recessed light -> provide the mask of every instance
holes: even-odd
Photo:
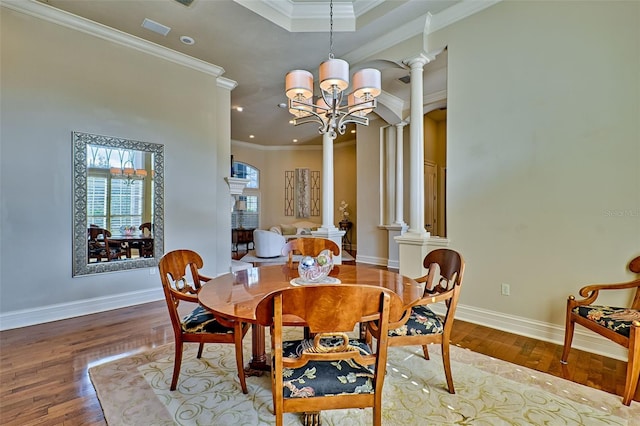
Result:
[[[239,112],[243,112],[243,107],[239,106],[238,105],[235,109]]]
[[[293,143],[297,143],[298,141],[298,139],[293,139]]]
[[[294,120],[289,120],[289,124],[294,124]]]
[[[249,135],[250,140],[251,139],[255,138],[255,136],[253,135]]]
[[[195,40],[191,37],[187,36],[181,36],[180,39],[181,42],[187,45],[191,45],[195,44]]]
[[[351,130],[352,135],[353,134],[357,133],[356,132],[355,128],[354,130]]]
[[[280,103],[279,102],[278,107],[283,108],[287,108],[287,104],[285,103]]]

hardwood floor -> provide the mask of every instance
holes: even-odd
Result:
[[[147,350],[153,347],[173,342],[173,335],[164,300],[151,303],[29,327],[0,332],[0,425],[105,425],[101,408],[88,375],[88,368],[94,365]],[[559,362],[561,346],[457,320],[454,325],[452,343],[471,350],[606,391],[620,395],[624,387],[626,363],[573,349],[567,366],[563,369]]]

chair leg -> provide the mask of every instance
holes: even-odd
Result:
[[[172,391],[176,389],[178,379],[180,372],[182,358],[183,350],[183,345],[182,341],[175,341],[174,369],[170,389]]]
[[[560,362],[563,364],[567,364],[567,361],[571,347],[573,337],[574,333],[575,325],[574,321],[572,321],[570,317],[571,313],[569,313],[566,321],[564,342],[564,346],[563,351]]]
[[[623,395],[623,404],[629,406],[635,394],[640,378],[640,326],[632,326],[629,344],[628,358],[626,378],[625,387]]]
[[[429,356],[428,345],[424,344],[426,345],[422,345],[422,346],[424,357],[427,360],[431,359],[430,358]]]
[[[198,351],[197,356],[198,359],[201,358],[204,346],[204,342],[200,342]]]
[[[455,390],[453,381],[452,377],[451,368],[449,348],[449,339],[444,339],[441,345],[441,348],[443,360],[443,364],[449,393],[451,394],[455,394]]]

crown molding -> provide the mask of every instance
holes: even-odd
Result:
[[[484,0],[480,1],[476,0],[464,0],[432,16],[428,26],[425,30],[425,36],[444,28],[459,21],[483,10],[503,1],[504,0]]]
[[[160,58],[219,78],[225,71],[223,68],[175,51],[112,28],[61,10],[52,7],[34,0],[3,0],[0,5],[5,8],[31,16],[75,30]]]

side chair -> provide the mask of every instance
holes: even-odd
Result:
[[[625,386],[622,397],[623,404],[629,406],[634,397],[640,377],[640,275],[636,279],[628,282],[607,284],[596,284],[583,287],[579,290],[579,294],[586,299],[576,300],[574,295],[568,296],[566,311],[566,321],[564,347],[560,363],[567,364],[576,323],[628,349],[628,357]],[[627,290],[635,288],[635,294],[630,307],[615,307],[595,304],[600,291],[619,290]],[[628,267],[631,272],[640,274],[640,255],[631,261]]]
[[[277,426],[282,426],[284,412],[304,413],[303,423],[308,426],[320,425],[320,410],[373,407],[373,424],[379,426],[382,418],[382,391],[386,368],[388,331],[389,321],[398,321],[404,309],[402,299],[390,290],[377,286],[351,285],[326,285],[293,287],[269,293],[260,301],[256,309],[257,323],[271,328],[272,386],[274,410]],[[379,327],[371,331],[378,340],[375,350],[365,343],[348,335],[362,319],[377,320]],[[283,328],[292,316],[300,318],[315,337],[308,339],[286,341],[283,335]]]
[[[464,274],[465,264],[463,257],[459,252],[449,249],[437,249],[428,253],[423,261],[423,266],[428,269],[428,274],[415,280],[426,283],[423,298],[419,299],[406,309],[403,319],[404,323],[401,327],[389,330],[389,346],[398,346],[421,345],[425,359],[429,360],[428,344],[440,344],[446,380],[449,393],[455,394],[455,390],[451,370],[449,347],[455,312],[460,294]],[[428,305],[444,301],[446,312],[443,317],[434,313]],[[368,334],[367,341],[371,341]],[[371,326],[375,328],[375,323]]]
[[[317,256],[322,251],[326,249],[331,250],[334,256],[340,255],[340,248],[333,240],[322,238],[306,238],[303,237],[290,240],[285,244],[281,251],[282,256],[288,256],[288,266],[293,267],[293,254],[296,253],[306,256]]]
[[[175,354],[173,375],[170,390],[175,390],[179,376],[183,352],[183,344],[191,342],[199,343],[197,358],[201,358],[203,349],[205,343],[227,343],[234,344],[239,379],[243,393],[248,393],[247,389],[244,370],[242,340],[250,328],[250,324],[216,317],[213,313],[198,304],[197,295],[203,283],[212,279],[199,274],[198,270],[203,267],[203,261],[199,254],[190,250],[176,250],[164,254],[158,263],[163,288],[175,337]],[[181,318],[178,307],[183,302],[196,306],[189,314]]]

